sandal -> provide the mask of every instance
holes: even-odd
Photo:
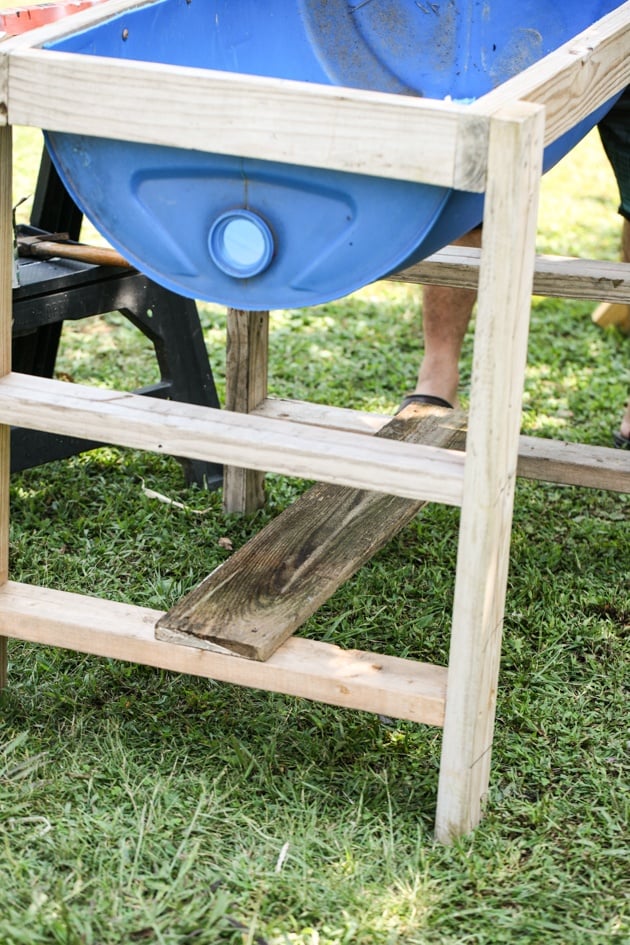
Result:
[[[412,404],[435,406],[451,409],[454,409],[452,404],[442,398],[433,395],[423,394],[411,394],[404,397],[399,406],[395,415],[399,413],[408,406]],[[630,440],[627,442],[630,444]]]

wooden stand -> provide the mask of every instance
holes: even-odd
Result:
[[[520,452],[530,469],[551,464],[557,477],[572,464],[542,441],[543,460],[536,460],[537,445],[518,439],[534,266],[535,227],[543,148],[629,82],[630,2],[554,53],[470,106],[286,81],[45,51],[41,43],[134,6],[134,0],[116,0],[72,17],[72,21],[0,44],[0,332],[0,422],[86,437],[97,425],[103,441],[220,462],[239,469],[280,472],[378,492],[386,481],[391,495],[462,505],[449,669],[291,638],[266,662],[260,663],[156,640],[153,627],[161,615],[154,611],[7,582],[8,462],[6,426],[0,442],[0,634],[194,673],[444,727],[435,835],[444,843],[476,826],[488,786],[515,479]],[[207,409],[10,374],[11,262],[11,123],[175,146],[184,139],[191,148],[419,181],[485,193],[484,241],[479,263],[479,297],[466,453],[362,436],[365,415],[265,399],[265,380],[251,353],[265,344],[263,321],[251,318],[238,371],[247,363],[247,386],[229,395],[254,413],[212,412]],[[610,450],[582,459],[583,469],[598,463],[618,469],[609,476],[614,488],[628,489],[629,468]],[[603,299],[593,267],[581,267],[578,282]],[[250,484],[236,490],[245,509],[255,500]]]

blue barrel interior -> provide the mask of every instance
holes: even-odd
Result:
[[[131,143],[78,135],[47,133],[47,143],[63,181],[87,217],[131,262],[162,285],[184,295],[244,309],[274,309],[314,305],[337,298],[431,254],[482,221],[483,197],[440,187],[189,150]],[[93,55],[269,76],[465,102],[476,99],[533,63],[621,4],[619,0],[437,0],[159,0],[53,43],[47,48]],[[608,103],[545,151],[545,170],[570,150],[605,113]]]

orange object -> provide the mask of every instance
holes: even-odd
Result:
[[[16,35],[37,27],[45,25],[94,5],[103,0],[62,0],[62,2],[45,4],[9,10],[0,11],[0,34],[4,32],[11,35]]]

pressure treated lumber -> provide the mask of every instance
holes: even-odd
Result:
[[[78,133],[110,134],[118,121],[121,137],[161,134],[177,145],[184,136],[191,147],[216,150],[217,139],[229,148],[251,137],[252,156],[261,158],[260,142],[286,160],[305,164],[325,158],[325,167],[347,162],[346,170],[388,174],[387,164],[404,152],[400,171],[463,181],[468,176],[483,191],[487,167],[489,186],[486,202],[486,236],[480,280],[480,311],[476,331],[470,426],[470,454],[466,472],[456,590],[436,834],[445,842],[471,828],[477,820],[488,778],[517,449],[533,247],[533,227],[543,129],[534,112],[493,113],[508,99],[527,97],[529,89],[514,85],[491,94],[463,113],[423,102],[394,114],[388,102],[378,101],[371,93],[362,101],[314,89],[310,97],[294,86],[283,103],[279,84],[234,77],[222,85],[210,77],[145,63],[138,69],[57,56],[22,48],[10,61],[0,50],[0,125],[8,120],[2,109],[10,86],[11,120],[25,124],[46,124],[52,109],[59,124],[76,120]],[[392,670],[392,683],[382,686],[392,664],[368,654],[351,655],[292,637],[264,664],[155,641],[151,623],[159,614],[61,593],[6,585],[0,589],[0,633],[175,669],[242,683],[422,721],[444,711],[445,671],[433,667],[417,670],[423,682],[409,682],[418,663]],[[602,41],[601,24],[581,49],[568,50],[525,77],[548,105],[547,137],[551,139],[627,82],[627,33],[629,4]],[[127,400],[111,408],[104,396],[101,410],[75,389],[79,419],[68,420],[71,402],[21,395],[11,379],[0,383],[1,418],[7,424],[15,407],[29,415],[34,425],[106,426],[116,442],[137,439],[158,450],[164,449],[155,413],[145,415],[148,429],[142,434],[140,417]],[[162,420],[164,436],[174,438],[177,423],[186,428],[181,444],[195,450],[195,438],[214,433],[224,460],[247,465],[248,449],[225,439],[225,428],[181,413]],[[268,426],[238,425],[237,439],[262,437],[260,468],[269,468],[274,445],[291,443],[288,429],[272,435]],[[309,461],[304,446],[284,453],[288,474],[299,474]],[[356,441],[346,455],[337,444],[324,462],[329,473],[341,454],[350,467],[361,462]],[[387,477],[384,458],[372,469],[372,481]],[[330,119],[338,122],[339,143],[331,139]],[[490,129],[489,165],[483,141]],[[268,132],[272,126],[280,130],[278,141]],[[416,118],[408,135],[406,117]],[[224,109],[215,108],[223,90]],[[85,89],[75,104],[77,88]]]
[[[496,109],[508,102],[524,99],[547,106],[546,143],[554,141],[624,85],[629,27],[627,3],[565,45],[470,105],[375,92],[161,64],[120,60],[33,48],[60,31],[46,27],[4,42],[0,48],[0,93],[9,106],[8,122],[66,132],[176,146],[185,138],[189,148],[284,162],[422,182],[483,193],[486,184],[489,120]],[[65,32],[72,34],[80,23],[74,17]],[[63,103],[72,100],[73,108],[68,110]],[[8,117],[0,113],[0,124]]]
[[[156,637],[165,640],[172,639],[173,630],[181,643],[193,638],[199,645],[210,644],[255,660],[265,660],[314,613],[350,577],[416,515],[425,502],[317,483],[213,572],[196,588],[177,603],[157,624]],[[376,436],[447,448],[465,426],[464,413],[443,408],[410,406],[386,425]]]
[[[133,394],[14,373],[0,380],[0,420],[24,427],[91,439],[96,429],[102,442],[173,455],[220,462],[405,496],[458,505],[461,499],[464,460],[461,455],[428,446],[379,440],[332,430],[304,429],[294,423],[212,409],[187,403],[152,399]]]
[[[483,247],[474,345],[463,500],[461,510],[449,662],[449,691],[445,713],[436,818],[436,837],[445,843],[470,831],[479,821],[489,781],[508,564],[534,264],[536,227],[544,137],[544,108],[526,103],[516,103],[499,110],[491,123],[488,160],[488,187],[485,198]]]
[[[151,62],[144,62],[17,46],[9,40],[0,47],[0,74],[3,54],[8,61],[8,117],[11,124],[46,128],[50,130],[177,147],[183,142],[191,149],[440,185],[482,192],[485,185],[485,157],[489,118],[469,113],[466,105],[381,92]]]
[[[630,452],[625,452],[618,449],[526,436],[521,436],[519,440],[519,453],[517,467],[517,475],[529,479],[590,488],[604,489],[621,493],[630,493]]]
[[[521,435],[519,439],[517,467],[517,476],[528,479],[626,493],[630,493],[630,452],[612,448],[545,438]],[[281,398],[268,398],[254,411],[257,415],[369,435],[382,428],[390,420],[388,416],[368,412]],[[463,431],[460,439],[455,440],[451,448],[465,451],[465,439]]]
[[[533,287],[533,294],[546,297],[553,297],[611,302],[630,300],[630,263],[582,259],[578,258],[540,255],[536,257]],[[456,246],[449,246],[425,260],[395,274],[388,276],[386,281],[393,281],[420,284],[433,284],[476,289],[478,284],[479,265],[481,253],[479,249]]]
[[[232,683],[305,698],[330,704],[438,726],[442,725],[446,687],[446,668],[400,658],[344,649],[334,645],[294,637],[287,642],[264,664],[194,648],[156,641],[153,627],[161,615],[161,611],[8,581],[0,590],[0,633],[14,638]]]
[[[249,414],[267,398],[269,334],[269,311],[242,311],[229,308],[227,313],[226,344],[226,410]],[[226,512],[250,515],[265,504],[264,471],[231,466],[225,466],[223,480],[223,507]]]

